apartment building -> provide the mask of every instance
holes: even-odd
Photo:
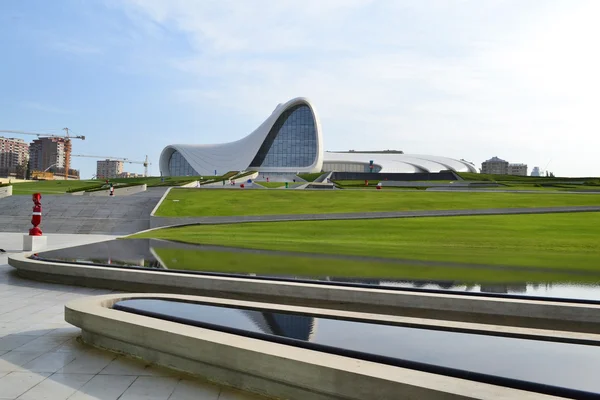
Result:
[[[107,179],[118,178],[123,174],[123,170],[124,162],[122,161],[106,159],[106,160],[97,161],[97,170],[96,175],[97,179]]]
[[[29,158],[29,145],[24,140],[15,138],[8,138],[0,137],[0,176],[6,176],[17,175],[17,174],[22,166],[26,165]]]

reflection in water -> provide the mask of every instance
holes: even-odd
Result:
[[[269,312],[248,310],[241,310],[242,313],[247,315],[261,332],[274,335],[307,341],[311,341],[312,336],[315,332],[315,318],[310,316],[301,315],[283,314]]]
[[[318,345],[357,352],[368,356],[364,356],[354,353],[353,357],[374,361],[369,355],[423,363],[467,371],[600,393],[600,382],[597,378],[597,372],[600,368],[600,347],[522,339],[412,328],[307,315],[299,315],[280,311],[274,312],[258,309],[239,309],[216,305],[185,302],[161,299],[136,299],[120,301],[114,307],[119,310],[143,314],[149,312],[156,318],[199,325],[208,324],[219,327],[241,330],[247,335],[251,333],[262,333],[299,340]],[[377,362],[390,363],[379,358]],[[274,340],[266,336],[265,340]],[[305,346],[301,342],[296,346]]]
[[[207,254],[207,250],[200,246],[150,239],[137,239],[133,240],[114,240],[69,248],[56,250],[40,253],[39,257],[44,259],[89,264],[109,265],[123,267],[138,267],[156,269],[170,269],[174,271],[191,268],[182,265],[183,259],[178,256],[178,250],[185,250],[186,261],[194,263],[194,250],[198,255],[198,264],[202,264],[203,256]],[[554,284],[549,282],[516,282],[503,284],[497,283],[470,283],[454,280],[429,280],[349,278],[345,277],[326,276],[320,277],[259,275],[261,274],[238,274],[251,277],[294,279],[308,279],[383,287],[446,290],[460,292],[474,292],[569,298],[592,300],[600,300],[600,288],[598,284],[592,285],[565,283]],[[160,255],[169,250],[168,254],[175,254],[163,260]],[[452,275],[452,268],[448,268],[448,275]],[[191,269],[200,274],[200,270]]]

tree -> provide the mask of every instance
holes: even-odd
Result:
[[[19,179],[25,179],[27,178],[28,166],[28,161],[23,161],[22,163],[16,166],[16,178]]]

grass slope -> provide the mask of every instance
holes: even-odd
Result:
[[[366,212],[389,211],[500,208],[600,205],[600,195],[504,193],[468,193],[381,191],[289,191],[281,190],[265,191],[223,190],[205,191],[189,189],[174,189],[169,194],[155,215],[169,217],[249,215],[291,214],[346,212]]]
[[[58,179],[50,181],[39,181],[16,183],[13,184],[13,194],[17,195],[34,193],[39,192],[43,194],[62,194],[86,189],[99,188],[105,183],[105,180],[71,180],[67,181]],[[201,179],[200,177],[166,177],[161,179],[161,177],[140,177],[138,178],[116,178],[108,180],[114,184],[129,185],[129,186],[145,184],[149,187],[166,186],[178,186]],[[202,180],[213,179],[216,177],[203,177]]]
[[[484,269],[419,266],[378,262],[363,262],[310,257],[288,257],[277,255],[229,253],[214,251],[202,251],[160,248],[153,249],[169,269],[229,273],[252,273],[260,275],[289,276],[304,278],[334,277],[361,278],[375,278],[429,280],[444,280],[474,283],[542,282],[550,283],[561,282],[595,283],[599,277],[594,277],[544,271],[539,272],[503,271]]]
[[[232,225],[192,226],[147,232],[135,237],[170,239],[192,243],[235,246],[246,248],[352,255],[365,255],[392,258],[503,265],[528,266],[544,268],[561,267],[600,271],[600,213],[460,217],[335,221],[318,221],[271,223],[249,223]],[[342,266],[339,273],[344,275]]]
[[[13,184],[13,195],[21,195],[32,194],[38,192],[42,193],[42,195],[57,194],[64,194],[70,189],[82,189],[91,187],[98,183],[98,181],[92,180],[57,180],[53,181],[38,181],[17,183]]]

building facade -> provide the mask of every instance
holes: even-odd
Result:
[[[104,160],[97,161],[97,168],[96,175],[97,179],[109,179],[116,178],[120,177],[123,173],[124,165],[123,161],[113,160],[108,159]]]
[[[0,137],[0,176],[13,176],[24,175],[29,158],[29,145],[22,139]],[[24,176],[20,176],[19,177],[24,178]]]
[[[306,98],[300,97],[278,105],[269,117],[253,132],[239,140],[229,143],[209,145],[169,145],[162,151],[159,162],[161,176],[198,176],[221,175],[231,171],[257,171],[261,173],[311,173],[330,170],[342,172],[438,172],[442,170],[452,170],[460,172],[478,172],[472,164],[452,158],[422,155],[408,155],[398,151],[362,152],[324,152],[321,124],[313,104]]]
[[[42,138],[34,140],[30,145],[29,149],[30,169],[34,171],[44,171],[51,168],[58,170],[64,170],[65,166],[65,140],[62,138]]]
[[[508,174],[511,175],[523,176],[527,176],[527,172],[528,168],[527,164],[520,163],[516,163],[512,164],[511,162],[508,167]]]
[[[488,174],[492,174],[507,175],[508,173],[509,164],[508,161],[503,160],[497,157],[492,157],[492,158],[482,163],[481,173]]]

